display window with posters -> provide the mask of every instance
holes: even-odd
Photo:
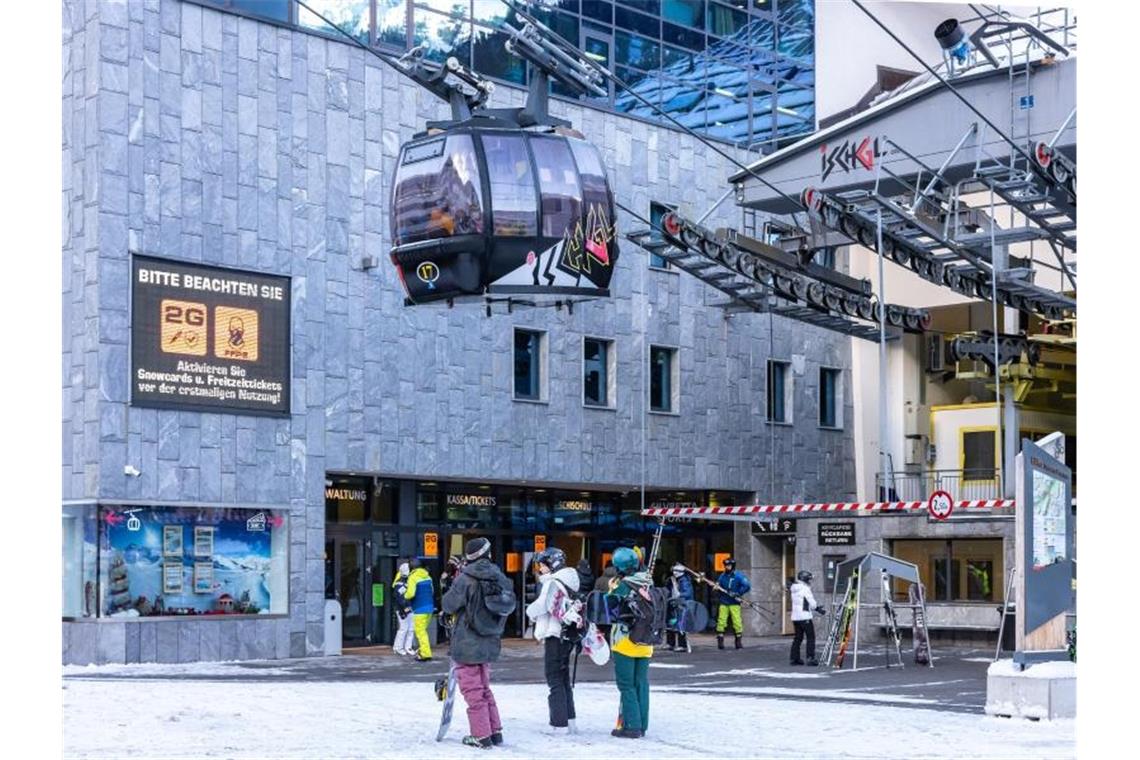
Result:
[[[99,617],[122,618],[172,616],[275,615],[288,613],[288,518],[285,510],[248,508],[97,506],[64,509],[64,617],[69,619]]]

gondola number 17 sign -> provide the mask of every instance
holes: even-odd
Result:
[[[132,257],[131,350],[131,400],[133,405],[217,412],[288,415],[290,398],[290,278],[140,256]]]

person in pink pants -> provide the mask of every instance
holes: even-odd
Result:
[[[467,713],[471,737],[485,737],[494,742],[495,737],[501,740],[502,725],[496,702],[490,687],[490,664],[457,664],[456,669],[458,686],[467,704]]]

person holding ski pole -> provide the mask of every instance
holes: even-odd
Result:
[[[718,649],[724,650],[724,634],[727,622],[731,619],[735,640],[735,649],[742,649],[742,640],[743,628],[740,597],[752,590],[750,583],[745,575],[736,570],[736,562],[731,556],[723,560],[724,572],[718,577],[717,584],[721,589],[718,596],[719,605],[716,628]]]
[[[691,647],[688,642],[687,635],[680,627],[681,618],[685,604],[695,598],[692,583],[687,574],[685,566],[680,563],[675,563],[672,568],[672,575],[670,579],[671,598],[670,603],[670,620],[676,625],[667,629],[667,643],[670,651],[678,651],[691,652]]]
[[[413,621],[410,605],[405,597],[410,570],[408,562],[403,562],[399,566],[397,575],[393,582],[393,599],[398,625],[393,644],[393,651],[400,655],[412,655],[414,642]]]
[[[550,734],[557,735],[577,732],[570,664],[570,657],[581,637],[577,623],[582,620],[581,604],[577,599],[579,584],[579,574],[576,568],[568,566],[563,550],[551,546],[540,553],[534,558],[534,567],[538,577],[539,590],[535,599],[526,609],[526,616],[534,621],[534,638],[544,643],[544,667],[546,682],[549,689],[548,702]]]
[[[435,609],[433,587],[431,577],[418,558],[413,557],[410,562],[412,571],[408,578],[404,598],[410,601],[415,635],[419,647],[415,659],[418,663],[432,660],[432,652],[428,632],[428,628],[432,614]]]
[[[648,665],[653,653],[653,645],[635,642],[643,633],[636,630],[641,623],[655,617],[650,589],[652,582],[647,572],[640,569],[640,557],[631,549],[622,546],[614,552],[612,560],[617,576],[608,595],[619,600],[622,612],[618,621],[611,626],[611,649],[615,672],[615,679],[621,695],[620,704],[621,727],[610,732],[612,736],[624,738],[642,738],[647,730],[649,713],[649,694]]]
[[[812,572],[800,571],[795,582],[790,585],[791,605],[791,617],[795,631],[791,648],[790,665],[805,665],[804,661],[800,658],[800,644],[806,636],[807,666],[818,666],[816,655],[814,625],[811,614],[825,614],[825,608],[816,602],[809,585],[813,577]]]
[[[501,639],[507,618],[515,608],[516,600],[511,582],[490,559],[491,542],[485,538],[476,538],[467,542],[464,556],[466,560],[441,602],[442,612],[455,616],[449,651],[459,689],[468,705],[467,711],[470,733],[462,739],[465,745],[486,749],[503,743],[502,723],[495,698],[490,687],[490,663],[498,660],[501,652]]]

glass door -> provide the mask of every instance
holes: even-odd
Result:
[[[783,539],[782,544],[782,579],[786,586],[789,579],[795,579],[797,571],[796,564],[795,544]],[[791,620],[790,594],[786,592],[781,595],[783,612],[782,621],[782,634],[789,634],[794,632],[794,627]]]
[[[366,643],[369,631],[369,619],[371,615],[370,597],[365,592],[370,590],[371,572],[367,562],[366,541],[360,538],[333,535],[327,539],[325,556],[326,574],[326,596],[340,601],[342,616],[342,641],[345,645]]]
[[[597,30],[583,28],[582,33],[582,49],[586,56],[612,72],[612,37]],[[607,79],[605,85],[608,91],[607,95],[604,99],[593,96],[587,96],[586,100],[597,102],[607,105],[612,101],[613,89],[613,82]]]

